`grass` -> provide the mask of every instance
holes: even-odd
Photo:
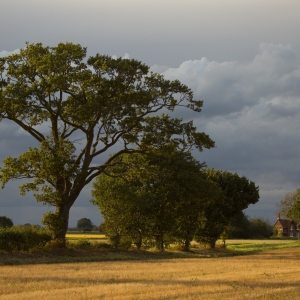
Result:
[[[68,240],[69,249],[46,249],[42,251],[34,252],[17,252],[9,254],[0,252],[0,266],[7,265],[36,264],[50,264],[61,263],[84,262],[111,261],[116,260],[120,261],[129,260],[147,260],[151,259],[155,260],[183,258],[207,258],[228,257],[242,255],[247,255],[269,250],[281,249],[286,248],[300,247],[300,241],[294,240],[227,240],[227,248],[221,248],[217,247],[215,251],[198,244],[193,244],[190,252],[177,251],[177,247],[171,247],[162,253],[154,250],[142,251],[131,250],[127,251],[113,249],[105,242],[107,240],[85,239],[83,234],[81,238]],[[221,242],[216,245],[220,246]]]
[[[300,299],[300,247],[294,241],[293,247],[257,252],[251,255],[228,256],[216,258],[201,258],[197,257],[181,259],[167,259],[169,254],[150,253],[142,258],[126,260],[88,262],[74,263],[22,265],[9,266],[5,265],[0,266],[0,299],[8,300],[13,299],[37,299],[46,300],[55,299],[59,300],[66,299],[107,299],[116,300],[147,299],[151,300],[164,299],[172,300],[217,299],[266,299]],[[195,249],[196,255],[213,253],[228,252],[235,250],[221,249],[211,250]],[[111,253],[118,259],[126,253],[116,251]],[[231,245],[236,248],[241,246],[242,241],[234,241]],[[288,245],[283,242],[279,243],[273,242],[274,247]],[[269,245],[273,244],[266,241],[257,241],[257,245],[264,243]],[[255,241],[244,243],[252,248]],[[132,255],[127,251],[128,256]],[[72,254],[72,250],[68,250]]]
[[[226,242],[227,246],[227,249],[230,249],[239,252],[243,252],[252,253],[264,251],[271,250],[286,248],[296,247],[300,246],[300,242],[297,240],[287,240],[277,239],[271,240],[273,239],[269,240],[229,240]]]

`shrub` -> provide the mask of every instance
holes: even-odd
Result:
[[[43,228],[36,228],[33,226],[16,226],[8,228],[0,228],[0,250],[9,252],[20,251],[30,251],[42,249],[51,239],[51,235]]]
[[[80,239],[76,241],[72,243],[71,242],[69,246],[76,249],[80,249],[91,248],[92,246],[91,242],[89,240],[85,239]]]
[[[94,248],[101,248],[99,249],[103,248],[107,248],[111,249],[112,247],[112,245],[105,242],[95,242],[92,244]]]
[[[52,239],[46,243],[45,248],[45,249],[50,250],[54,250],[61,249],[65,248],[66,244],[66,241],[63,239],[56,239],[54,240]]]
[[[119,248],[120,247],[122,249],[127,250],[131,248],[133,243],[132,242],[132,238],[128,236],[122,236],[120,240]]]

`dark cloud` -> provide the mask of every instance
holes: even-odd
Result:
[[[298,188],[300,178],[298,168],[300,157],[299,149],[300,131],[300,101],[299,86],[294,83],[300,80],[300,61],[290,46],[286,46],[270,44],[261,44],[259,52],[252,61],[246,63],[237,61],[218,63],[205,60],[183,62],[178,68],[170,68],[163,72],[166,78],[173,79],[177,78],[191,87],[195,92],[195,98],[204,98],[204,107],[202,113],[193,120],[198,128],[209,134],[215,141],[217,147],[202,154],[194,154],[201,160],[205,160],[210,167],[232,171],[246,176],[260,186],[261,194],[261,202],[255,205],[255,210],[248,210],[258,215],[257,207],[261,207],[261,215],[271,217],[275,215],[276,205],[286,192]],[[268,212],[263,208],[268,205]]]
[[[58,43],[69,41],[87,46],[89,55],[98,53],[127,57],[138,59],[152,66],[151,70],[164,74],[167,78],[180,80],[192,89],[197,100],[204,100],[203,111],[199,114],[181,109],[175,111],[173,115],[188,120],[193,119],[198,130],[208,133],[216,142],[217,148],[194,154],[198,159],[207,162],[208,166],[231,171],[248,177],[260,186],[261,201],[249,209],[249,215],[266,216],[270,219],[275,218],[276,204],[285,194],[297,188],[300,180],[298,169],[299,162],[300,108],[299,100],[300,90],[300,40],[298,30],[300,26],[299,12],[300,2],[275,0],[249,1],[232,0],[228,2],[214,1],[158,1],[118,0],[114,1],[94,0],[87,2],[80,0],[24,1],[2,0],[0,14],[1,39],[0,44],[0,57],[24,47],[26,42],[41,42],[45,45],[54,46]],[[29,195],[21,197],[18,190],[19,182],[14,181],[0,192],[0,215],[6,214],[23,222],[38,223],[45,208]],[[9,155],[16,156],[37,144],[32,139],[11,122],[2,121],[0,125],[0,162]],[[92,220],[96,225],[98,210],[89,203],[91,186],[84,190],[71,212],[71,224],[76,224],[77,218],[95,216]]]
[[[216,143],[216,148],[199,153],[193,153],[200,161],[205,161],[209,167],[231,171],[247,177],[260,186],[261,201],[248,210],[249,214],[271,218],[276,214],[276,205],[286,192],[297,189],[300,178],[298,170],[300,141],[300,99],[298,95],[298,87],[293,83],[300,79],[300,62],[291,47],[271,44],[264,44],[259,47],[259,52],[252,61],[244,63],[236,61],[219,63],[209,61],[206,57],[199,60],[183,62],[178,68],[152,67],[154,71],[163,70],[164,76],[168,79],[178,79],[189,86],[194,91],[196,99],[204,99],[204,108],[200,114],[181,109],[175,111],[174,116],[181,117],[185,120],[193,119],[199,131],[205,131]],[[0,136],[1,157],[18,155],[28,147],[33,145],[33,141],[28,134],[9,121],[3,121]],[[3,211],[9,207],[17,211],[22,207],[21,211],[27,206],[38,207],[32,196],[20,197],[17,190],[17,181],[9,184],[5,190],[1,191],[2,198],[1,205]],[[91,186],[88,186],[80,196],[71,212],[70,220],[73,225],[81,211],[93,216],[98,213],[98,209],[89,203]],[[47,124],[43,130],[47,132]],[[33,218],[37,223],[37,217]]]

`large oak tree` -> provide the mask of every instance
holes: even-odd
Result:
[[[214,147],[214,143],[204,132],[197,132],[192,122],[184,122],[180,119],[170,117],[166,112],[178,107],[185,107],[200,113],[203,101],[193,101],[193,93],[189,88],[178,81],[167,81],[160,75],[149,72],[149,67],[138,61],[131,59],[114,58],[99,54],[86,58],[86,48],[72,43],[61,43],[54,47],[44,46],[40,43],[34,44],[27,43],[25,48],[18,53],[0,59],[0,120],[7,119],[15,123],[28,133],[39,143],[39,147],[30,148],[18,157],[7,157],[4,161],[4,165],[0,170],[0,174],[3,188],[9,180],[27,178],[28,182],[20,186],[21,195],[33,190],[37,201],[52,205],[56,208],[55,212],[46,214],[43,221],[51,229],[53,238],[64,242],[68,224],[70,210],[83,188],[97,176],[110,168],[115,162],[115,158],[124,153],[148,153],[167,144],[180,151],[190,150],[194,147],[200,149]],[[50,127],[48,134],[43,131],[46,126]],[[160,111],[166,113],[158,115]]]

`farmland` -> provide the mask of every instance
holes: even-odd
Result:
[[[94,233],[67,233],[66,236],[67,240],[76,240],[80,239],[97,240],[106,240],[106,236],[104,234]]]
[[[194,250],[195,254],[181,258],[168,259],[168,252],[155,258],[154,254],[144,258],[130,259],[130,252],[128,252],[129,259],[118,260],[118,255],[126,255],[121,252],[114,252],[116,260],[73,263],[17,265],[12,266],[4,265],[0,266],[0,299],[8,300],[13,299],[116,299],[120,300],[137,299],[258,299],[300,299],[300,248],[297,241],[284,241],[230,241],[229,246],[251,251],[255,254],[247,255],[229,256],[231,250],[206,250],[202,249]],[[227,251],[228,256],[222,256]],[[66,256],[64,261],[68,261]]]

